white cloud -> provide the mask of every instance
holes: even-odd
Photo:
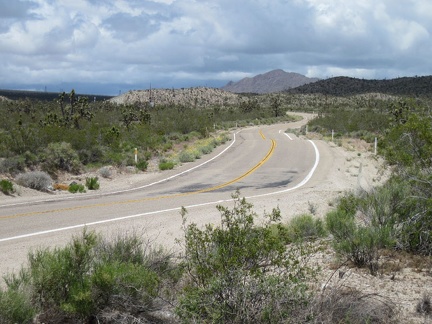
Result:
[[[432,5],[429,0],[394,1],[390,0],[217,0],[76,0],[54,1],[47,0],[17,1],[0,0],[0,88],[13,84],[28,84],[33,86],[42,81],[51,84],[84,82],[134,86],[147,85],[150,81],[163,87],[182,87],[188,85],[203,85],[207,79],[213,85],[222,85],[229,81],[279,68],[321,78],[333,75],[344,75],[367,78],[432,74],[432,64],[428,59],[431,55]]]

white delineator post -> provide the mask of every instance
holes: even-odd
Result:
[[[134,149],[135,160],[135,164],[137,164],[138,161],[137,156],[137,148]]]
[[[375,137],[374,148],[374,153],[376,156],[377,152],[377,137]]]

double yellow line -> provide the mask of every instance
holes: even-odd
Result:
[[[92,204],[88,205],[72,207],[68,208],[57,209],[35,212],[24,213],[4,216],[0,216],[0,219],[6,219],[45,214],[67,211],[77,210],[95,207],[116,205],[149,201],[164,199],[169,198],[186,196],[190,195],[195,194],[213,191],[226,187],[241,180],[245,178],[254,172],[268,161],[273,154],[276,147],[276,141],[272,139],[271,141],[271,145],[269,150],[262,160],[259,161],[256,165],[240,176],[236,178],[225,183],[219,185],[190,192],[167,195],[155,197],[151,197],[107,203]],[[261,137],[265,140],[264,134],[260,131]]]

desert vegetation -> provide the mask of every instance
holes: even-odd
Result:
[[[69,94],[63,93],[54,101],[43,101],[26,99],[0,102],[0,173],[8,176],[11,180],[20,175],[22,183],[39,190],[46,190],[45,179],[49,176],[55,180],[60,172],[78,174],[87,169],[102,168],[108,165],[119,167],[134,166],[140,171],[146,171],[149,159],[157,159],[162,169],[174,167],[176,164],[197,159],[203,154],[208,154],[216,146],[227,141],[229,136],[223,132],[234,126],[238,126],[289,120],[289,116],[275,112],[273,107],[240,102],[232,103],[233,94],[230,95],[231,101],[222,101],[216,104],[202,96],[192,105],[176,102],[156,103],[142,100],[137,96],[134,101],[119,103],[107,101],[91,101],[86,97],[77,96],[73,90]],[[184,149],[184,152],[174,152],[173,148],[197,141],[197,147]],[[45,176],[38,177],[43,183],[36,185],[29,179],[36,180],[36,174],[27,175],[28,172],[44,172]],[[137,164],[134,158],[134,150],[137,149]],[[188,94],[187,99],[197,98]]]
[[[316,287],[320,269],[309,262],[311,255],[325,247],[336,251],[339,263],[366,269],[373,277],[383,274],[388,267],[383,256],[395,253],[419,257],[430,273],[432,269],[432,177],[432,120],[430,99],[382,95],[360,95],[341,97],[322,95],[276,94],[238,97],[237,104],[224,103],[190,106],[177,103],[153,106],[141,101],[122,103],[98,102],[92,103],[71,93],[51,102],[27,101],[1,101],[0,158],[0,174],[9,177],[0,182],[2,194],[12,194],[14,182],[45,191],[58,172],[78,173],[84,168],[99,167],[101,177],[110,177],[109,165],[135,165],[131,153],[136,146],[142,162],[157,157],[160,170],[174,168],[175,164],[195,160],[228,138],[222,132],[233,126],[286,120],[285,111],[309,111],[318,116],[308,124],[308,132],[324,140],[337,142],[343,137],[355,137],[371,143],[377,138],[379,145],[378,153],[384,157],[393,173],[387,182],[371,190],[343,193],[324,219],[316,219],[311,202],[310,214],[300,215],[288,223],[282,223],[277,207],[269,214],[258,217],[251,204],[237,193],[233,194],[234,202],[232,208],[217,206],[221,218],[219,224],[200,227],[188,221],[186,209],[182,211],[183,223],[182,255],[173,255],[138,234],[107,239],[94,232],[85,231],[65,247],[30,252],[28,265],[19,272],[5,277],[6,287],[0,290],[0,323],[62,322],[137,323],[159,322],[202,323],[404,323],[398,315],[398,307],[378,293],[370,294],[342,287],[325,290]],[[425,322],[432,317],[430,302],[432,292],[426,291],[414,310]],[[98,178],[88,178],[85,186],[72,188],[76,192],[98,189]],[[182,146],[181,152],[173,153],[173,145]],[[197,145],[187,146],[192,138]],[[139,169],[145,170],[145,162]]]

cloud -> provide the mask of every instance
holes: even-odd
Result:
[[[52,85],[65,84],[106,85],[106,91],[117,92],[120,86],[137,88],[146,87],[151,82],[157,87],[181,87],[197,85],[222,86],[227,82],[278,68],[320,78],[341,75],[370,78],[387,78],[395,76],[432,74],[432,63],[428,61],[431,55],[432,5],[429,0],[403,1],[383,0],[234,0],[91,0],[55,1],[50,0],[12,1],[0,0],[0,88],[18,84],[22,87],[28,84],[33,86],[41,82]]]

